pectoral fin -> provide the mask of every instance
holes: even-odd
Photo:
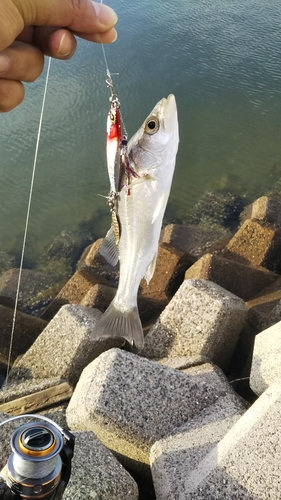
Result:
[[[153,276],[155,270],[157,257],[157,252],[149,264],[144,276],[145,281],[146,279],[146,281],[148,285]]]
[[[114,266],[118,263],[119,259],[119,252],[116,240],[114,229],[112,226],[107,233],[100,248],[99,253],[106,259],[108,263]]]

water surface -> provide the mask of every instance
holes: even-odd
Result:
[[[108,62],[114,81],[122,106],[122,113],[130,136],[136,131],[159,99],[173,92],[177,99],[180,129],[180,145],[170,201],[174,213],[181,220],[207,190],[224,187],[250,200],[264,193],[281,171],[280,117],[281,113],[281,3],[276,0],[168,0],[126,2],[122,0],[108,0],[119,16],[119,37],[116,43],[105,48]],[[34,188],[27,242],[27,255],[30,261],[38,258],[46,245],[63,230],[75,230],[81,221],[91,218],[99,209],[101,216],[94,229],[97,236],[103,236],[109,224],[105,202],[98,194],[108,194],[108,181],[105,163],[105,132],[109,93],[105,83],[105,64],[100,46],[81,41],[76,54],[69,62],[52,61]],[[26,101],[17,109],[1,117],[0,206],[0,251],[18,252],[21,247],[46,71],[36,83],[26,85]]]

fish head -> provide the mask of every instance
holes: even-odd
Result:
[[[175,157],[177,152],[179,139],[177,109],[175,96],[171,93],[168,97],[160,100],[153,109],[140,128],[129,142],[128,147],[130,161],[133,163],[133,167],[139,175],[148,172],[152,169],[155,169],[161,165],[166,164],[170,161],[175,162]]]

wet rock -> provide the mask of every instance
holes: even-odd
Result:
[[[235,230],[239,224],[239,216],[244,206],[243,200],[238,196],[229,193],[217,192],[207,192],[195,206],[191,212],[186,218],[185,223],[188,225],[199,225],[204,228],[217,230],[220,229],[226,229]]]
[[[280,470],[281,452],[280,443],[281,435],[280,426],[275,424],[280,421],[281,413],[281,390],[280,381],[269,387],[265,393],[253,404],[227,433],[221,441],[201,460],[201,451],[200,447],[196,450],[199,463],[195,455],[194,459],[196,466],[186,475],[184,485],[184,496],[180,497],[176,496],[173,498],[183,498],[187,500],[224,499],[241,499],[245,500],[270,499],[274,500],[280,497],[281,492],[280,479]],[[179,474],[182,478],[183,469],[178,461]]]
[[[243,224],[247,219],[252,219],[272,224],[279,226],[281,225],[281,201],[265,196],[263,196],[246,206],[240,215],[240,219]]]
[[[1,295],[0,298],[0,304],[7,307],[14,309],[15,307],[15,300],[13,298],[9,297],[8,297]]]
[[[61,279],[66,279],[70,278],[73,273],[72,267],[68,259],[60,258],[56,258],[58,259],[51,259],[44,262],[40,261],[37,266],[39,270],[49,274],[55,274],[61,277]]]
[[[276,381],[281,379],[280,367],[281,347],[281,322],[279,322],[255,336],[255,340],[250,377],[250,387],[257,395],[261,395],[268,387]]]
[[[68,304],[62,307],[58,313],[42,332],[37,339],[23,357],[15,364],[10,373],[9,378],[11,382],[17,381],[23,378],[44,379],[59,377],[74,385],[77,381],[84,367],[102,352],[108,348],[119,346],[125,342],[120,339],[109,339],[102,341],[93,342],[90,338],[92,332],[101,316],[100,311],[81,306]]]
[[[227,245],[225,249],[222,253],[222,256],[226,258],[235,260],[243,264],[249,264],[255,266],[261,266],[277,273],[281,271],[281,230],[275,228],[267,224],[252,220],[246,220]]]
[[[142,474],[148,473],[149,454],[151,445],[155,442],[171,433],[173,429],[188,422],[202,411],[215,403],[219,398],[225,397],[228,392],[235,401],[236,397],[225,379],[224,381],[212,371],[202,371],[196,375],[181,372],[118,349],[112,349],[103,354],[84,369],[67,409],[67,422],[71,429],[78,430],[91,430],[102,440],[104,444],[117,454],[119,458],[125,465]]]
[[[152,446],[150,454],[150,461],[153,479],[157,500],[185,499],[185,482],[189,475],[199,463],[225,435],[239,419],[243,414],[245,410],[244,404],[236,398],[228,394],[218,399],[218,401],[204,409],[195,417],[186,424],[172,431],[171,435],[157,442]],[[215,498],[221,498],[217,496]]]
[[[39,318],[17,311],[13,339],[11,338],[14,312],[12,308],[7,307],[3,305],[0,305],[0,362],[7,364],[9,357],[10,345],[12,340],[11,361],[10,359],[12,365],[16,358],[26,352],[46,326],[47,322]]]
[[[61,272],[65,274],[71,273],[86,246],[92,241],[92,235],[85,234],[83,231],[63,231],[60,235],[52,241],[52,242],[45,250],[40,260],[39,267],[45,269],[61,269]]]
[[[34,270],[22,269],[21,282],[18,305],[21,310],[22,311],[28,314],[40,315],[43,310],[54,298],[62,287],[64,283],[59,276]],[[5,272],[0,278],[0,295],[14,299],[15,300],[18,283],[19,269],[12,269]]]
[[[278,305],[281,298],[281,277],[274,282],[265,288],[253,298],[247,302],[248,311],[248,318],[252,325],[253,325],[257,332],[259,332],[271,326],[279,320],[278,313],[279,308]],[[276,311],[274,312],[275,307],[276,307]]]
[[[196,260],[215,246],[216,249],[223,248],[228,242],[230,238],[229,234],[222,230],[212,230],[206,229],[196,226],[188,226],[177,224],[169,224],[162,230],[160,242],[177,249],[181,251],[190,258],[190,264],[193,264]]]
[[[217,284],[246,301],[250,299],[267,286],[276,281],[280,276],[261,267],[257,268],[247,265],[242,264],[235,260],[231,260],[224,258],[219,255],[205,254],[185,272],[185,279],[202,279],[209,280]]]
[[[9,254],[4,252],[0,252],[0,276],[5,272],[12,268],[14,268],[16,265],[15,257],[10,255]]]
[[[274,184],[272,188],[270,189],[265,193],[268,197],[279,200],[281,201],[281,179],[279,178]]]
[[[112,454],[92,432],[75,432],[75,445],[74,456],[72,462],[72,472],[70,480],[63,496],[67,500],[90,500],[94,499],[111,500],[138,500],[139,497],[137,485],[133,479]]]
[[[160,359],[166,357],[174,357],[186,355],[191,356],[204,355],[220,367],[227,368],[247,315],[247,310],[244,301],[221,287],[209,281],[193,279],[195,280],[185,280],[146,337],[142,355],[151,359]]]

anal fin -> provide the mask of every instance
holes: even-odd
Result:
[[[146,281],[148,285],[153,276],[155,270],[157,258],[157,252],[149,264],[145,273],[144,278]]]

